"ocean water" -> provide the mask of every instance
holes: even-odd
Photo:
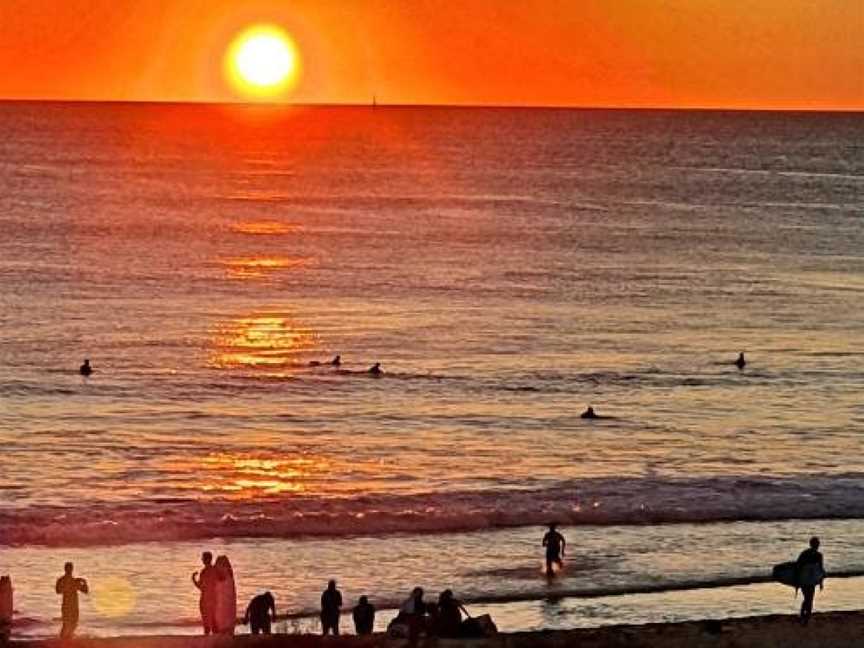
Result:
[[[84,608],[83,632],[103,634],[160,628],[194,632],[195,595],[188,580],[202,548],[230,554],[242,597],[271,586],[283,612],[309,616],[327,577],[337,577],[350,598],[362,591],[392,606],[414,585],[453,589],[477,606],[488,606],[512,629],[795,610],[790,590],[762,582],[774,562],[793,558],[813,532],[822,536],[829,569],[850,577],[827,589],[823,605],[850,606],[864,559],[856,540],[864,530],[864,118],[858,114],[395,108],[295,108],[170,105],[0,103],[0,573],[12,573],[23,632],[54,632],[52,583],[70,557],[95,591]],[[572,548],[562,577],[552,585],[540,576],[540,526],[559,520]],[[610,419],[587,421],[578,416],[589,403]],[[88,380],[76,371],[85,356],[96,370]],[[730,363],[741,350],[750,362],[742,372]],[[309,365],[342,354],[342,367]],[[374,361],[382,364],[381,378],[365,372]]]

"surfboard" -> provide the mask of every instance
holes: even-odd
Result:
[[[793,561],[791,562],[786,562],[775,565],[772,570],[772,576],[776,581],[788,586],[799,588],[797,569],[797,563]]]
[[[813,586],[817,585],[823,581],[826,575],[824,571],[816,564],[805,564],[799,572],[796,562],[792,561],[778,564],[773,567],[772,571],[772,575],[775,580],[783,584],[793,587],[798,588],[802,586]]]

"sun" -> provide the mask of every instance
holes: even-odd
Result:
[[[286,32],[274,25],[256,25],[246,29],[237,35],[230,44],[225,57],[226,76],[236,91],[243,96],[264,99],[272,99],[283,95],[296,85],[299,75],[299,55],[292,39]]]

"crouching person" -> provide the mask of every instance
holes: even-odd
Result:
[[[275,622],[276,618],[275,600],[271,592],[268,591],[253,598],[248,605],[244,618],[244,624],[249,624],[250,628],[251,634],[256,635],[262,633],[266,635],[271,634],[272,628],[272,622]]]

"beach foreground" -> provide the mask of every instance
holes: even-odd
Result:
[[[469,645],[473,648],[562,648],[566,646],[585,648],[615,647],[688,648],[703,646],[717,647],[802,648],[850,648],[860,646],[864,635],[864,612],[833,612],[814,615],[808,627],[802,627],[795,616],[776,615],[717,621],[696,621],[668,624],[654,624],[554,631],[502,633],[492,638],[475,640],[420,639],[418,646],[439,646],[445,648]],[[368,648],[391,645],[407,645],[407,639],[388,639],[383,633],[368,637],[344,636],[339,638],[302,635],[241,636],[215,639],[202,637],[164,636],[83,639],[67,642],[56,640],[13,641],[10,645],[17,648],[136,648],[316,648],[320,646],[331,648]]]

